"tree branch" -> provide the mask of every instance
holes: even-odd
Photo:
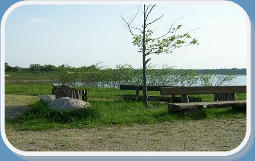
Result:
[[[146,27],[147,26],[148,26],[154,23],[159,20],[163,17],[163,13],[161,16],[155,19],[151,22],[147,23]]]
[[[140,5],[136,13],[133,17],[130,22],[131,25],[132,23],[137,16],[141,7],[141,5]]]
[[[130,34],[134,36],[136,34],[134,34],[132,29],[131,28],[131,24],[129,23],[121,16],[122,20],[124,21],[127,26],[130,33]]]
[[[146,9],[146,13],[147,13],[146,16],[145,20],[147,20],[149,15],[150,15],[150,13],[152,12],[153,8],[156,6],[156,4],[152,5],[151,8],[150,7],[149,5],[148,8]],[[147,13],[147,10],[149,9],[148,13]],[[149,8],[150,8],[150,9]]]
[[[131,26],[130,24],[130,28],[132,28],[140,31],[141,33],[142,31],[143,30],[137,27]]]
[[[183,18],[181,17],[177,19],[173,22],[173,24],[172,23],[168,31],[164,34],[154,39],[159,39],[164,37],[170,33],[172,29],[173,25],[176,25],[174,24],[179,20]]]
[[[135,35],[132,29],[130,28],[136,29],[141,31],[142,30],[136,27],[131,26],[131,25],[137,16],[140,10],[141,5],[140,5],[136,13],[130,21],[129,23],[121,14],[122,21],[123,20],[124,21],[128,28],[128,29],[132,36],[133,35],[134,36]]]
[[[146,65],[151,59],[152,58],[148,58],[145,62]]]

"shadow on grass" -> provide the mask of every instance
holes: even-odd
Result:
[[[231,117],[236,118],[244,118],[246,115],[246,111],[242,109],[238,108],[234,108],[229,107],[225,108],[218,108],[204,109],[195,111],[181,112],[173,112],[163,111],[160,113],[153,114],[153,117],[158,120],[162,121],[181,120],[199,120],[211,118],[227,118]]]

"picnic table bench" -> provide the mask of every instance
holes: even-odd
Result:
[[[170,103],[168,105],[168,110],[169,112],[174,111],[182,111],[193,110],[197,110],[208,107],[230,107],[228,106],[235,107],[246,107],[246,100],[242,101],[237,101],[236,98],[236,93],[246,93],[246,86],[199,86],[195,87],[161,87],[160,89],[161,95],[173,95],[173,96],[177,95],[181,95],[182,99],[182,103],[174,103],[176,104]],[[214,102],[203,102],[189,103],[188,95],[192,95],[195,94],[214,94]]]
[[[143,86],[135,85],[120,85],[120,90],[135,90],[136,92],[136,94],[134,95],[122,95],[124,100],[142,100],[143,96],[139,95],[139,91],[142,90],[143,90]],[[153,101],[170,102],[181,102],[181,98],[179,97],[172,98],[172,97],[160,95],[158,96],[148,96],[148,101]],[[156,91],[160,92],[162,87],[167,87],[167,88],[172,87],[174,86],[147,86],[147,91]],[[201,100],[202,99],[198,98],[191,97],[189,98],[190,102],[201,102]]]
[[[199,102],[181,103],[169,103],[168,106],[168,112],[182,112],[196,110],[200,110],[206,108],[210,108],[227,107],[231,107],[237,109],[245,109],[246,107],[246,100],[237,100],[235,101],[221,101],[215,102],[217,101],[211,102]]]

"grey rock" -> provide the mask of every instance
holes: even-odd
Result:
[[[77,109],[86,108],[90,107],[90,104],[87,102],[85,102],[81,100],[68,98],[69,97],[63,97],[56,99],[52,101],[49,105],[50,108],[56,110],[68,110]]]
[[[53,100],[55,100],[55,95],[39,95],[39,99],[42,101],[46,102],[48,104],[52,103]]]

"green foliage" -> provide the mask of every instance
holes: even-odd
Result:
[[[188,69],[190,70],[181,70],[183,69],[179,70],[178,71],[175,76],[177,80],[179,86],[191,86],[197,84],[199,77],[198,79],[198,75],[194,70]]]
[[[55,78],[55,81],[56,79],[58,83],[74,86],[77,81],[79,80],[80,74],[80,73],[73,70],[72,67],[65,65],[63,65],[59,67],[57,71],[53,73]]]
[[[127,65],[117,65],[115,69],[108,68],[104,69],[100,69],[94,68],[75,69],[71,67],[64,67],[57,72],[51,73],[6,73],[11,75],[7,77],[6,76],[7,84],[16,82],[22,83],[26,83],[22,81],[25,80],[29,83],[36,84],[36,82],[31,82],[28,80],[36,80],[40,81],[49,80],[73,86],[78,82],[88,87],[117,87],[121,84],[142,85],[142,69],[134,69],[131,65],[125,64]],[[213,73],[201,74],[195,70],[187,69],[175,69],[171,67],[164,66],[160,69],[156,69],[151,66],[146,70],[148,85],[173,86],[192,86],[196,85],[209,86],[227,85],[236,78],[237,75],[232,73],[218,74]]]
[[[168,53],[172,53],[174,49],[189,45],[197,45],[199,44],[197,39],[192,37],[189,33],[177,34],[176,34],[182,27],[182,25],[177,25],[177,27],[173,28],[170,29],[166,35],[157,37],[155,36],[153,31],[149,29],[147,29],[145,33],[146,51],[146,55],[155,54]],[[142,32],[133,36],[133,42],[132,40],[133,45],[138,47],[138,52],[142,52],[143,50],[143,34]],[[167,37],[165,36],[168,35]]]
[[[147,71],[148,85],[169,86],[174,86],[178,84],[177,73],[172,67],[169,67],[165,65],[160,69],[150,69],[152,68],[147,69]]]

